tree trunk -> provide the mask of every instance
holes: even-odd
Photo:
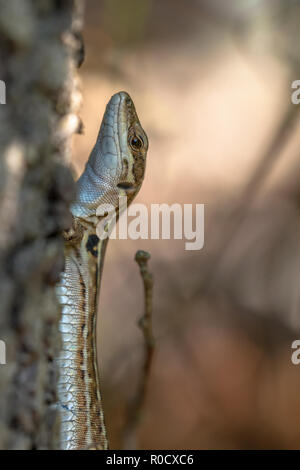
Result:
[[[59,423],[55,409],[57,375],[53,361],[60,344],[58,325],[60,311],[55,293],[55,285],[63,266],[63,244],[61,233],[70,223],[69,204],[73,196],[74,185],[67,163],[70,147],[70,136],[80,128],[77,113],[80,94],[76,87],[75,69],[80,57],[80,45],[79,36],[82,18],[82,0],[0,0],[0,78],[5,84],[6,104],[0,104],[0,339],[6,346],[6,364],[0,366],[0,449],[55,449]]]

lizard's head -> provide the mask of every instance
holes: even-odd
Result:
[[[148,139],[146,134],[141,125],[132,100],[126,92],[120,92],[112,97],[107,107],[109,111],[111,107],[116,109],[117,119],[115,127],[115,132],[118,150],[118,160],[117,164],[120,171],[117,172],[117,186],[121,191],[134,196],[140,188],[144,177],[147,151],[148,149]],[[104,122],[107,117],[105,112]]]
[[[80,217],[93,216],[99,204],[110,204],[114,206],[118,205],[119,196],[127,196],[129,204],[139,191],[144,177],[148,144],[148,138],[140,123],[132,100],[126,92],[120,92],[112,96],[107,105],[97,140],[94,148],[88,161],[84,172],[77,184],[77,199],[72,208],[73,214]]]
[[[148,141],[147,136],[141,125],[132,100],[126,92],[120,92],[112,96],[112,97],[107,105],[101,126],[97,142],[95,148],[97,148],[95,157],[91,156],[89,163],[93,166],[95,173],[106,179],[112,189],[122,194],[135,195],[140,188],[144,177],[147,149],[148,151]]]

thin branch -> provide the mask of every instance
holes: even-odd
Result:
[[[129,407],[126,423],[124,427],[124,449],[136,449],[136,431],[142,417],[149,379],[155,344],[153,333],[152,324],[153,298],[153,286],[154,282],[152,273],[149,272],[148,267],[148,262],[151,257],[149,253],[141,250],[136,253],[135,259],[139,266],[144,286],[144,314],[140,319],[138,324],[143,333],[145,345],[145,355],[144,362],[138,385],[136,394]]]

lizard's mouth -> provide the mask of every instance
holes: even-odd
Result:
[[[117,185],[118,188],[124,190],[129,193],[133,192],[134,190],[135,192],[135,188],[134,184],[133,184],[129,182],[122,182]]]

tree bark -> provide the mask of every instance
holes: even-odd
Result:
[[[0,79],[6,84],[6,104],[0,104],[0,338],[6,345],[6,364],[0,366],[0,449],[55,449],[59,422],[55,409],[57,375],[53,359],[60,345],[58,326],[60,311],[55,293],[55,286],[63,266],[63,241],[60,233],[70,225],[69,204],[73,197],[74,185],[67,163],[70,150],[70,137],[80,127],[77,115],[80,99],[75,72],[77,63],[81,60],[81,45],[79,39],[82,17],[82,0],[0,0]]]

